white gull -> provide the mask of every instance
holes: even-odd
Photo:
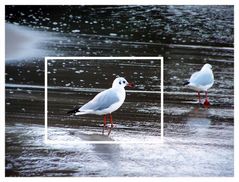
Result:
[[[91,100],[87,103],[80,107],[78,107],[68,112],[68,114],[80,115],[89,114],[104,115],[104,120],[103,133],[104,135],[104,130],[106,126],[107,118],[107,114],[109,114],[111,127],[108,133],[108,135],[110,134],[111,130],[113,127],[113,121],[111,113],[115,111],[120,108],[124,101],[126,96],[125,86],[133,87],[134,86],[132,83],[128,83],[125,78],[121,77],[117,77],[113,82],[112,87],[99,93]]]
[[[209,103],[207,94],[208,90],[209,89],[213,86],[214,82],[214,76],[212,70],[212,66],[209,64],[205,64],[201,69],[201,70],[192,74],[189,80],[183,85],[185,85],[194,90],[198,92],[198,95],[199,103],[201,103],[200,94],[201,91],[205,92],[206,98],[204,104],[205,105],[207,106],[211,103]]]

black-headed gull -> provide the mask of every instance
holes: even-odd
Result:
[[[132,87],[135,86],[131,83],[128,83],[125,78],[121,77],[117,77],[113,82],[112,87],[99,93],[91,100],[87,103],[80,107],[78,107],[68,112],[68,114],[80,115],[89,114],[104,115],[104,120],[103,133],[104,135],[104,130],[106,126],[107,118],[107,114],[109,114],[111,127],[108,133],[108,135],[110,134],[111,130],[113,127],[113,122],[111,113],[115,111],[120,108],[124,101],[126,96],[125,87],[126,86]]]
[[[199,104],[200,102],[201,104],[200,91],[201,91],[205,92],[206,98],[204,104],[204,105],[208,106],[210,104],[208,100],[207,93],[208,89],[211,88],[214,83],[214,76],[212,70],[212,66],[209,64],[205,64],[201,69],[201,70],[192,74],[189,80],[183,85],[187,85],[190,88],[197,91],[198,93]]]

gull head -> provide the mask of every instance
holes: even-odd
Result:
[[[207,69],[212,69],[212,66],[211,65],[207,63],[208,64],[205,64],[202,68],[202,70]]]
[[[118,77],[113,81],[112,88],[124,88],[126,86],[130,87],[134,87],[134,84],[133,83],[129,83],[125,78],[121,77]]]

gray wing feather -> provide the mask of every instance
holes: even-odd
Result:
[[[190,79],[190,82],[192,82],[198,85],[202,85],[203,86],[211,84],[214,82],[213,74],[211,72],[207,72],[199,73],[201,72],[197,72],[195,73],[194,73]]]
[[[79,109],[79,111],[90,110],[96,111],[103,110],[109,107],[113,104],[120,100],[119,99],[117,95],[118,94],[114,92],[110,89],[108,90],[106,90],[98,94],[90,101],[84,105]]]

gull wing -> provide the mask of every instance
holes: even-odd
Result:
[[[213,71],[201,71],[203,72],[199,71],[201,72],[195,72],[191,77],[189,81],[189,82],[193,84],[198,85],[204,86],[212,84],[214,82],[214,78],[212,72]]]
[[[111,89],[106,90],[102,92],[101,92],[95,96],[92,100],[87,103],[80,108],[79,111],[98,111],[106,109],[112,105],[119,101],[119,98],[116,92],[111,88]]]

